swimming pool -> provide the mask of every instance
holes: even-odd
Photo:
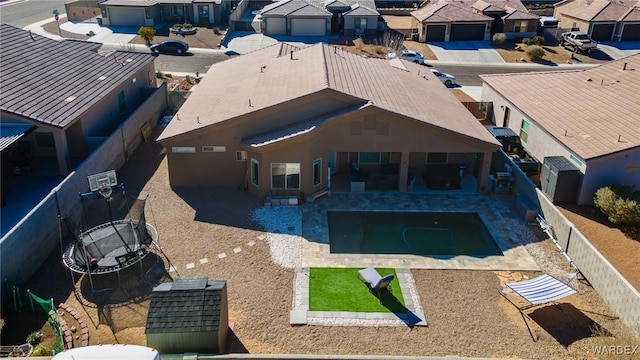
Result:
[[[474,212],[451,212],[447,213],[425,212],[376,212],[354,211],[327,211],[330,248],[330,253],[389,254],[409,254],[425,256],[447,256],[464,255],[478,257],[503,255],[479,215]]]

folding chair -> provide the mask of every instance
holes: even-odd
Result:
[[[576,293],[576,291],[564,283],[549,275],[545,274],[535,278],[513,283],[507,283],[506,286],[529,303],[523,306],[518,306],[510,299],[506,295],[503,290],[498,293],[519,310],[531,337],[534,342],[536,341],[531,330],[526,318],[529,317],[524,311],[525,310],[550,303],[554,303],[558,300]]]

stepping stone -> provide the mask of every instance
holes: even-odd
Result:
[[[237,247],[233,249],[234,254],[235,253],[238,253],[242,251],[243,250],[239,247]]]
[[[205,264],[209,262],[210,261],[206,258],[201,259],[199,260],[200,264]]]
[[[266,236],[262,235],[258,236],[258,239],[261,240],[265,240],[266,238]]]
[[[218,253],[218,258],[221,259],[223,259],[227,257],[226,253],[220,253],[219,255]]]
[[[83,340],[81,346],[88,346],[89,344],[88,340]]]
[[[256,243],[253,241],[251,241],[246,244],[251,247],[255,246]]]
[[[175,272],[176,270],[174,266],[170,266],[169,268],[169,272]]]
[[[88,334],[83,334],[82,337],[82,341],[83,341],[87,340],[88,342],[89,336]]]
[[[83,334],[87,334],[89,333],[89,329],[85,327],[84,326],[81,330],[82,335]]]
[[[186,269],[192,269],[196,266],[195,265],[194,263],[189,263],[187,264],[186,265]]]
[[[290,324],[293,325],[306,325],[308,321],[307,320],[307,311],[301,310],[293,310],[291,311],[290,312]]]

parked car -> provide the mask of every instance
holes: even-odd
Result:
[[[189,45],[179,40],[168,40],[152,45],[150,49],[152,53],[164,53],[183,54],[187,52],[189,48]]]
[[[456,77],[447,73],[444,73],[432,68],[431,71],[439,80],[447,86],[450,86],[456,84]]]
[[[597,42],[591,39],[588,34],[580,31],[569,31],[561,34],[560,42],[561,46],[566,47],[570,47],[576,52],[590,52],[597,48]]]
[[[419,64],[424,64],[424,58],[423,54],[410,50],[405,49],[400,52],[399,58],[405,60],[413,62]],[[398,57],[397,53],[394,52],[392,53],[387,54],[387,59],[392,59]]]

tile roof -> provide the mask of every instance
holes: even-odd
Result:
[[[580,6],[560,12],[564,15],[587,21],[616,21],[628,12],[629,7],[609,1],[603,0],[596,0],[584,6]]]
[[[135,6],[146,7],[156,5],[158,2],[158,0],[104,0],[98,3],[99,5],[112,6]]]
[[[261,11],[261,15],[274,16],[286,16],[295,13],[299,15],[315,15],[319,14],[324,15],[331,15],[331,13],[324,9],[323,5],[307,0],[283,0],[281,1],[275,2],[264,7]]]
[[[218,331],[225,325],[220,323],[221,310],[223,305],[223,290],[226,285],[226,281],[209,281],[205,278],[189,279],[179,278],[170,283],[162,283],[153,290],[149,306],[145,334],[170,333],[206,332]]]
[[[343,15],[356,16],[367,16],[380,15],[375,8],[371,8],[358,4],[353,4],[355,5],[351,5],[351,9],[345,12]]]
[[[446,3],[440,3],[438,4],[428,5],[415,11],[411,12],[411,15],[421,22],[464,21],[491,21],[494,19],[492,18],[476,12],[467,7],[464,7],[458,4]]]
[[[620,18],[619,21],[631,22],[632,21],[640,21],[640,7],[633,7],[629,9],[629,11]]]
[[[78,41],[57,41],[5,24],[0,24],[0,91],[3,95],[0,99],[0,109],[42,123],[63,128],[72,123],[85,112],[102,99],[103,93],[107,95],[155,59],[150,54],[123,52],[115,52],[108,55],[101,55],[94,51],[95,43],[84,44]]]
[[[0,151],[3,151],[17,141],[37,127],[35,125],[19,123],[4,122],[0,122]]]
[[[362,57],[325,44],[318,44],[296,51],[291,55],[280,56],[282,45],[278,44],[261,50],[212,65],[207,74],[158,139],[165,140],[193,133],[199,129],[236,118],[323,91],[330,91],[363,105],[369,105],[474,139],[497,145],[499,144],[434,75],[426,67],[400,60],[392,61]]]
[[[486,75],[480,76],[485,84],[496,91],[543,128],[552,136],[583,159],[590,159],[640,146],[640,103],[638,95],[638,84],[640,84],[640,53],[625,58],[607,63],[590,69],[537,73]]]
[[[525,11],[518,10],[516,9],[508,8],[508,11],[506,15],[502,17],[502,19],[517,20],[536,20],[540,18],[538,15]]]

